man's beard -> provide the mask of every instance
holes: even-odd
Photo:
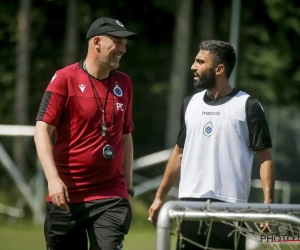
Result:
[[[113,70],[119,68],[119,65],[120,61],[114,61],[116,62],[111,61],[111,59],[107,56],[100,56],[100,65],[102,65],[102,67],[109,70]]]
[[[208,69],[200,75],[198,75],[199,79],[199,80],[194,82],[194,86],[197,88],[206,89],[213,89],[215,87],[216,83],[215,73],[213,68],[209,68],[211,69]]]

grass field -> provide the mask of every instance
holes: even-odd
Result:
[[[41,250],[45,249],[45,245],[43,235],[43,227],[32,227],[28,228],[22,227],[6,227],[0,226],[0,250],[36,250],[34,249]],[[134,229],[126,236],[124,244],[123,250],[155,250],[155,240],[156,236],[155,234],[155,230],[150,230]]]
[[[27,226],[23,225],[23,226],[10,227],[1,225],[0,228],[0,250],[44,250],[45,246],[43,232],[43,228],[41,227]],[[156,250],[156,236],[155,229],[150,229],[135,228],[133,227],[129,234],[126,236],[124,244],[123,250]],[[282,245],[280,248],[274,248],[277,249],[285,250],[294,249],[300,249],[300,245],[295,245],[291,248]],[[256,250],[275,249],[270,246],[266,248],[261,247]],[[172,249],[175,249],[175,242],[173,239],[172,244]]]
[[[6,222],[6,218],[0,215],[0,250],[45,250],[45,245],[43,231],[43,226],[34,226],[29,219],[18,221],[14,226],[8,226]],[[123,250],[155,250],[156,242],[156,232],[154,227],[147,221],[148,215],[148,205],[138,200],[134,200],[134,217],[132,225],[129,234],[125,236],[125,240]]]
[[[9,226],[3,216],[0,216],[0,250],[45,250],[45,245],[43,231],[43,226],[34,226],[31,221],[27,219],[18,221],[15,225]],[[156,229],[147,221],[148,215],[148,205],[140,201],[136,200],[134,202],[134,213],[133,222],[129,234],[125,238],[123,250],[156,250]],[[294,248],[282,246],[276,249],[286,250],[291,249],[300,249],[300,244],[298,245],[294,245]],[[175,249],[175,237],[172,237],[172,250]],[[270,249],[275,249],[269,246],[268,248],[258,247],[257,250]]]

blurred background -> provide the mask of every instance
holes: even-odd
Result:
[[[201,40],[214,39],[229,41],[235,47],[238,57],[236,68],[231,78],[232,85],[259,99],[263,105],[273,139],[273,151],[276,173],[276,184],[275,203],[300,203],[300,178],[299,174],[300,160],[300,110],[300,2],[296,0],[230,0],[224,1],[210,0],[90,0],[0,0],[0,33],[0,234],[0,250],[37,249],[44,249],[43,229],[44,199],[47,187],[42,170],[37,159],[32,135],[35,123],[35,117],[44,91],[56,70],[85,58],[87,50],[86,33],[94,19],[105,16],[120,20],[128,30],[139,33],[140,37],[138,42],[128,42],[127,52],[123,57],[119,68],[133,79],[134,93],[133,114],[135,126],[133,135],[135,151],[134,184],[137,194],[134,199],[135,209],[131,232],[126,239],[124,249],[155,249],[155,230],[147,220],[148,209],[152,202],[167,160],[175,143],[179,127],[179,113],[184,97],[193,94],[197,91],[193,86],[193,75],[190,68],[198,51]],[[249,202],[263,202],[259,175],[259,169],[255,159],[253,167],[253,179]],[[176,185],[170,193],[168,199],[176,199],[177,192]]]

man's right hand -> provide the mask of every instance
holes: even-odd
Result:
[[[69,208],[67,204],[68,201],[69,203],[69,198],[67,188],[63,181],[58,177],[54,177],[49,180],[48,181],[48,187],[49,195],[53,204],[58,207],[59,207],[64,210],[69,210]]]
[[[163,204],[163,201],[161,200],[162,199],[156,198],[155,199],[151,206],[149,210],[149,213],[148,220],[156,227],[158,215],[161,208]]]

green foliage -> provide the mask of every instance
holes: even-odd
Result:
[[[140,34],[140,40],[136,42],[128,42],[127,52],[122,59],[120,70],[125,72],[132,78],[134,86],[134,94],[133,117],[135,125],[134,140],[136,157],[164,149],[164,142],[166,126],[167,97],[170,93],[169,87],[172,53],[177,53],[172,49],[173,40],[174,17],[176,10],[177,2],[168,0],[120,1],[105,0],[101,1],[89,0],[79,0],[79,17],[76,23],[79,29],[79,48],[76,57],[78,61],[86,56],[87,46],[85,36],[91,22],[96,18],[102,16],[110,16],[121,20],[129,30],[133,30]],[[237,77],[237,88],[241,89],[258,98],[263,104],[275,105],[289,105],[300,106],[300,51],[298,47],[300,43],[300,2],[295,0],[250,0],[242,2],[238,54]],[[61,0],[43,1],[33,0],[31,12],[31,35],[30,44],[31,54],[30,77],[30,110],[29,119],[32,126],[35,122],[35,117],[44,91],[55,71],[63,66],[63,59],[67,3]],[[20,1],[0,1],[1,14],[0,19],[0,59],[0,124],[13,124],[16,116],[13,109],[16,74],[16,40],[17,14]],[[230,31],[231,1],[214,1],[215,19],[215,34],[214,39],[228,40]],[[193,61],[201,39],[199,29],[199,12],[201,1],[194,1],[193,12],[193,29],[190,55],[190,65],[186,65],[188,70]],[[191,71],[188,84],[188,94],[195,92],[192,81]]]
[[[79,3],[79,17],[78,22],[80,43],[77,58],[79,60],[85,57],[87,46],[85,35],[90,24],[94,19],[100,16],[112,16],[123,21],[128,29],[137,31],[141,37],[140,42],[129,42],[127,52],[122,61],[120,70],[124,71],[133,79],[134,87],[134,119],[136,127],[135,138],[137,156],[160,149],[164,147],[164,135],[167,107],[166,98],[169,93],[170,65],[171,67],[173,30],[177,1],[164,1],[150,0],[142,1],[138,4],[134,1],[100,1],[81,1]],[[299,23],[300,5],[297,1],[287,0],[266,0],[262,2],[254,1],[242,2],[242,12],[241,19],[237,87],[242,89],[259,98],[262,102],[270,104],[275,103],[282,104],[299,103],[300,55],[296,46],[299,42],[300,27]],[[56,70],[63,66],[62,61],[66,19],[66,1],[33,1],[31,13],[31,37],[30,44],[31,48],[30,101],[30,120],[33,125],[35,117],[42,94],[49,81]],[[0,17],[0,23],[2,28],[0,32],[0,41],[3,45],[0,49],[0,58],[5,58],[0,65],[0,123],[13,123],[15,115],[12,109],[12,104],[14,100],[14,87],[16,79],[15,69],[16,55],[15,51],[16,43],[16,36],[17,14],[19,1],[4,1],[0,3],[0,8],[5,10]],[[231,6],[230,2],[223,2],[215,5],[216,17],[216,39],[225,39],[229,38]],[[194,28],[192,43],[191,63],[196,53],[194,49],[199,43],[198,38],[198,30]],[[196,23],[200,1],[194,1],[194,21]],[[191,81],[189,88],[189,93],[194,92]],[[150,21],[146,21],[147,16]]]
[[[158,8],[162,9],[172,14],[175,13],[178,0],[171,1],[167,0],[154,0],[153,3],[154,1],[154,6]]]
[[[263,103],[274,104],[299,104],[299,66],[300,55],[295,45],[300,42],[299,34],[300,30],[299,16],[300,12],[300,4],[290,0],[266,0],[263,2],[257,1],[253,1],[251,5],[243,6],[241,25],[241,41],[239,49],[238,82],[238,86],[259,98]]]

